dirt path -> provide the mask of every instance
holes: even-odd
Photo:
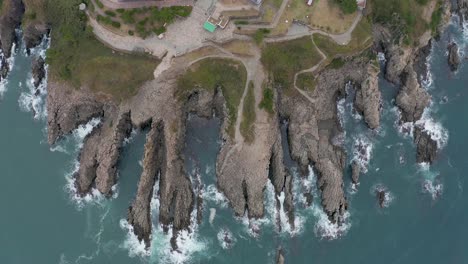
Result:
[[[362,11],[358,11],[358,15],[349,29],[345,32],[341,34],[331,34],[321,30],[314,29],[310,29],[306,32],[298,34],[279,37],[275,37],[267,38],[266,37],[265,42],[269,43],[274,42],[279,42],[291,40],[307,36],[311,36],[314,34],[319,34],[324,35],[329,37],[339,45],[346,45],[351,41],[352,37],[352,33],[362,18]]]

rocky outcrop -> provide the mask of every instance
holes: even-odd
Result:
[[[376,195],[376,196],[378,203],[380,207],[380,208],[384,208],[385,207],[386,197],[386,191],[382,189],[379,189],[375,191]]]
[[[276,264],[283,264],[285,263],[285,259],[283,254],[283,250],[282,249],[278,249],[277,252],[276,260]]]
[[[452,6],[452,12],[460,16],[460,23],[464,23],[468,18],[468,0],[455,0],[451,1],[453,5]]]
[[[11,56],[11,51],[12,47],[17,41],[17,37],[15,31],[20,26],[21,22],[25,9],[22,0],[4,0],[2,6],[0,21],[0,37],[1,49],[4,55],[8,58]]]
[[[401,112],[401,122],[416,122],[421,118],[425,108],[429,105],[430,101],[430,96],[424,88],[419,84],[416,72],[412,69],[412,64],[409,64],[401,75],[402,85],[396,99],[396,105],[400,108]]]
[[[381,96],[378,83],[378,75],[381,70],[372,64],[369,64],[368,69],[368,76],[366,80],[357,87],[355,99],[354,104],[356,109],[360,114],[364,116],[364,119],[370,129],[375,129],[379,127],[380,123]]]
[[[361,168],[357,161],[353,161],[351,165],[351,172],[352,180],[353,184],[357,184],[359,183],[359,179]]]
[[[338,120],[336,103],[339,98],[345,95],[345,86],[347,82],[362,83],[367,77],[368,60],[362,57],[351,59],[340,69],[326,69],[319,73],[317,87],[314,93],[312,102],[299,94],[292,96],[281,93],[281,87],[279,104],[280,114],[289,121],[288,133],[291,156],[298,164],[302,175],[307,175],[309,165],[313,164],[318,176],[318,186],[321,190],[322,206],[332,222],[340,222],[344,213],[347,209],[347,201],[343,188],[343,174],[345,166],[346,155],[340,142],[336,139],[341,135],[342,131]]]
[[[48,35],[48,28],[44,23],[36,22],[34,23],[27,23],[29,24],[23,26],[23,41],[24,41],[27,52],[29,53],[30,49],[35,47],[39,45],[41,42],[44,36]]]
[[[130,135],[132,128],[130,117],[130,112],[125,112],[117,119],[114,127],[111,116],[104,116],[105,122],[93,130],[91,134],[86,137],[79,157],[80,165],[76,177],[77,190],[79,194],[84,195],[88,193],[93,185],[103,194],[108,196],[112,194],[112,187],[116,184],[117,171],[117,167],[122,146],[124,139]]]
[[[32,61],[32,74],[34,87],[37,89],[42,82],[45,77],[46,73],[45,68],[45,62],[41,55],[36,57],[34,57]]]
[[[438,150],[438,146],[436,141],[432,139],[430,134],[417,124],[414,128],[414,142],[416,146],[417,150],[417,163],[427,163],[432,164],[435,160],[437,156]]]
[[[67,84],[61,82],[49,81],[48,85],[47,106],[47,118],[48,140],[49,144],[53,144],[63,136],[70,133],[81,124],[84,124],[94,117],[104,117],[104,104],[96,99],[96,98],[92,93],[88,92],[80,91],[71,87]]]
[[[461,63],[459,54],[459,50],[458,45],[454,42],[453,42],[448,45],[448,63],[451,70],[452,71],[457,71],[460,64]]]
[[[152,224],[151,220],[150,207],[154,189],[153,188],[164,163],[164,153],[165,153],[163,141],[164,135],[164,128],[162,122],[153,122],[150,130],[146,138],[145,151],[143,161],[143,171],[140,177],[138,188],[135,200],[129,208],[128,215],[128,221],[133,227],[136,235],[140,241],[143,240],[148,248],[150,245],[150,239]]]

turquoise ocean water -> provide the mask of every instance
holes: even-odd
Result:
[[[442,148],[437,162],[431,167],[415,163],[415,147],[410,137],[399,131],[397,111],[392,101],[398,89],[382,79],[379,84],[383,95],[382,127],[377,131],[369,131],[359,116],[352,114],[352,87],[347,98],[338,103],[341,121],[346,130],[344,141],[350,160],[358,158],[367,169],[359,186],[352,187],[346,172],[346,192],[351,206],[345,225],[338,227],[329,223],[316,198],[311,208],[304,208],[304,199],[300,196],[295,197],[296,213],[296,229],[292,230],[284,215],[276,215],[273,188],[269,183],[265,191],[266,217],[249,224],[260,232],[252,231],[246,218],[235,218],[222,195],[216,191],[215,163],[220,144],[218,140],[218,119],[206,120],[195,117],[190,117],[186,146],[186,162],[193,181],[201,181],[204,192],[204,216],[202,224],[192,226],[194,232],[181,234],[178,252],[171,252],[169,240],[155,221],[151,252],[147,252],[129,232],[125,219],[128,207],[134,198],[140,173],[146,131],[135,131],[125,147],[121,163],[116,196],[109,200],[96,196],[79,199],[73,196],[71,175],[76,166],[76,159],[82,138],[92,129],[92,123],[81,127],[53,148],[47,146],[43,102],[35,99],[36,119],[30,108],[30,59],[20,46],[14,58],[14,65],[7,81],[1,84],[0,119],[2,125],[0,139],[0,263],[19,264],[111,263],[115,264],[152,263],[274,263],[277,247],[283,247],[288,263],[468,263],[468,200],[466,174],[468,170],[468,68],[465,62],[457,73],[451,73],[446,62],[447,39],[458,41],[463,53],[467,50],[468,37],[453,23],[438,43],[433,43],[433,51],[428,61],[430,73],[426,81],[433,103],[426,113],[422,124],[437,138]],[[315,185],[315,175],[302,179],[295,177],[295,191],[310,190],[317,198],[319,194]],[[383,188],[388,191],[386,208],[379,208],[375,195],[375,189]],[[153,219],[157,219],[158,200],[156,195],[152,202]],[[366,151],[356,152],[357,145],[362,146]],[[276,218],[280,218],[281,232],[276,224]],[[226,236],[231,240],[231,244],[223,243]]]

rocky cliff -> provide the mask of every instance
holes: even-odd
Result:
[[[340,142],[336,139],[341,135],[342,131],[337,115],[337,100],[345,95],[345,86],[347,82],[362,83],[367,79],[369,60],[362,57],[351,58],[341,69],[326,69],[321,71],[317,78],[318,82],[311,101],[299,94],[293,96],[285,95],[279,87],[280,94],[279,107],[281,116],[289,120],[288,134],[291,156],[298,164],[302,175],[307,175],[310,163],[314,166],[318,176],[318,186],[321,190],[323,208],[332,222],[340,222],[344,213],[347,209],[347,201],[344,191],[343,173],[345,166],[346,155]]]
[[[368,69],[368,76],[364,82],[357,87],[356,92],[355,100],[354,102],[355,108],[360,114],[364,116],[364,119],[369,127],[369,128],[374,129],[378,128],[380,124],[381,95],[378,84],[379,78],[380,69],[376,66],[372,64],[369,64]]]
[[[0,3],[1,7],[0,16],[0,80],[6,78],[9,71],[9,67],[7,59],[11,56],[12,48],[18,41],[15,30],[20,27],[21,20],[24,13],[24,6],[21,0],[5,0]]]
[[[449,66],[452,71],[457,71],[460,64],[461,63],[460,58],[458,45],[454,42],[453,42],[448,45],[448,62]]]

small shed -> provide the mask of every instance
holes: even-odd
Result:
[[[205,30],[206,30],[212,33],[216,30],[216,25],[213,24],[208,21],[206,21],[203,26]]]

